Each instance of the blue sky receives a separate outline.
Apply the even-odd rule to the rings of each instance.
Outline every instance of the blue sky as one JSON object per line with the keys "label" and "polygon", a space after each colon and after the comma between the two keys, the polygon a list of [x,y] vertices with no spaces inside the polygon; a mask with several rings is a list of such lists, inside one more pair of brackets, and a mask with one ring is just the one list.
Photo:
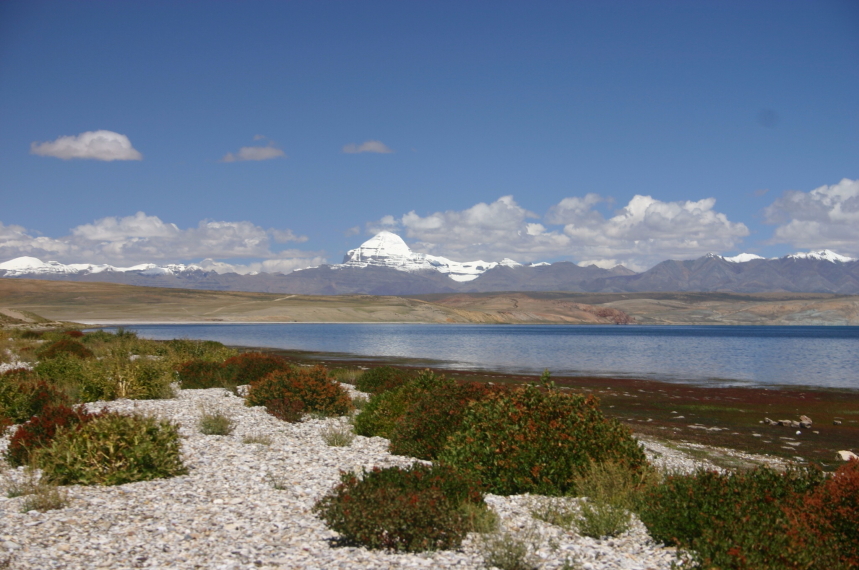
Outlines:
{"label": "blue sky", "polygon": [[69,262],[197,262],[208,257],[244,270],[282,271],[339,259],[380,228],[397,232],[414,250],[464,260],[570,261],[646,268],[663,259],[748,251],[771,257],[821,247],[859,258],[859,5],[855,2],[444,2],[122,2],[4,2],[0,13],[0,262],[22,255]]}

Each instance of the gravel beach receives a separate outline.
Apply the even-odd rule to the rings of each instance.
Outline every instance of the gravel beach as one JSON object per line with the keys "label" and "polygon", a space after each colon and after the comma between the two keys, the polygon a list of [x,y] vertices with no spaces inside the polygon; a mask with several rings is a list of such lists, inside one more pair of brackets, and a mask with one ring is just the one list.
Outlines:
{"label": "gravel beach", "polygon": [[[370,568],[485,568],[479,535],[470,535],[459,550],[414,554],[400,554],[334,545],[335,534],[310,512],[313,504],[339,481],[339,471],[411,464],[415,459],[387,453],[387,439],[356,436],[350,447],[330,447],[323,441],[321,431],[348,418],[333,418],[290,424],[278,420],[259,407],[245,407],[243,399],[221,389],[179,390],[177,399],[137,401],[122,400],[87,404],[92,411],[106,408],[123,413],[140,412],[179,423],[187,476],[108,487],[67,486],[69,506],[59,510],[21,512],[23,498],[0,498],[0,567],[31,569],[149,568],[206,569],[275,568],[327,569]],[[566,560],[586,569],[668,569],[675,558],[674,550],[651,542],[643,525],[635,519],[630,531],[610,540],[594,540],[531,518],[528,510],[540,497],[488,495],[487,503],[499,514],[503,530],[534,537],[541,569],[562,568]],[[670,470],[687,471],[701,465],[713,467],[653,440],[641,440],[651,461]],[[202,435],[196,427],[201,414],[218,410],[234,419],[235,431],[229,436]],[[3,475],[6,485],[24,478],[24,469],[7,469]],[[271,444],[242,443],[246,436],[269,436]],[[2,449],[8,444],[8,436],[0,441]]]}

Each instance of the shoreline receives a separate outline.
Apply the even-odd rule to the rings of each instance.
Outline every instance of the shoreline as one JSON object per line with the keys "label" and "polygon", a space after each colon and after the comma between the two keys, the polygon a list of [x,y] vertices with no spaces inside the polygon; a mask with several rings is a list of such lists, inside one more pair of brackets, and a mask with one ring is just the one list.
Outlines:
{"label": "shoreline", "polygon": [[[859,389],[785,385],[725,386],[629,376],[573,376],[557,374],[551,378],[558,387],[598,396],[604,414],[618,419],[639,435],[657,438],[678,446],[699,445],[734,449],[748,453],[770,455],[794,461],[819,463],[827,469],[838,467],[834,457],[839,450],[854,450],[859,440]],[[438,366],[437,361],[385,356],[372,356],[266,347],[231,345],[240,350],[276,354],[299,364],[321,364],[331,368],[382,366],[387,365],[405,369],[430,369],[460,381],[469,381],[520,384],[536,381],[540,373],[514,373],[489,369],[480,370]],[[777,421],[785,419],[797,420],[801,414],[811,417],[815,424],[807,431],[763,424],[766,418]],[[249,323],[191,323],[196,324],[253,324]],[[138,321],[129,325],[147,324]]]}
{"label": "shoreline", "polygon": [[[552,375],[552,381],[560,388],[597,396],[604,415],[618,419],[637,435],[657,439],[679,448],[702,446],[731,449],[750,454],[774,456],[784,460],[821,464],[826,470],[835,468],[840,464],[834,459],[838,450],[854,450],[859,440],[859,389],[821,388],[794,386],[762,387],[742,387],[706,386],[637,378]],[[260,347],[234,347],[245,350],[252,350],[279,355],[298,364],[319,364],[332,368],[379,366],[387,365],[404,369],[429,369],[457,380],[517,385],[538,381],[539,374],[516,374],[492,371],[458,370],[402,363],[403,359],[375,357],[370,360],[337,356],[327,353]],[[810,430],[798,430],[787,427],[765,425],[764,418],[798,420],[800,415],[810,416],[815,422]],[[729,456],[722,466],[730,468],[739,466]],[[834,425],[835,418],[840,418],[842,424]]]}

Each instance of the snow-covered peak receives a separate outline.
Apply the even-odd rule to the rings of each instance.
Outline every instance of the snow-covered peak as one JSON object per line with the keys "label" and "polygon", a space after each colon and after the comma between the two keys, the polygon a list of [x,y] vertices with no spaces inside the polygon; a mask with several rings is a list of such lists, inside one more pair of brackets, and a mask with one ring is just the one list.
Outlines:
{"label": "snow-covered peak", "polygon": [[25,271],[29,272],[43,270],[49,266],[37,258],[27,256],[23,256],[1,263],[0,264],[0,270],[13,271]]}
{"label": "snow-covered peak", "polygon": [[458,282],[467,282],[475,279],[488,270],[500,265],[514,267],[522,265],[513,260],[505,259],[500,262],[488,262],[482,261],[458,262],[443,257],[414,252],[408,246],[399,236],[386,230],[377,234],[357,248],[347,252],[342,264],[331,266],[334,268],[375,266],[392,268],[403,271],[412,271],[435,270]]}
{"label": "snow-covered peak", "polygon": [[343,261],[343,265],[378,265],[389,266],[393,264],[408,264],[418,261],[406,243],[397,235],[387,231],[382,231],[355,249],[348,251]]}
{"label": "snow-covered peak", "polygon": [[44,275],[60,275],[93,274],[105,272],[137,272],[144,275],[174,275],[180,273],[203,269],[196,265],[171,264],[160,266],[153,264],[141,264],[130,267],[116,267],[104,264],[99,265],[93,264],[65,264],[55,261],[44,262],[35,257],[19,257],[0,264],[0,271],[6,277],[14,277],[37,274]]}
{"label": "snow-covered peak", "polygon": [[766,259],[762,257],[755,254],[746,253],[742,253],[735,256],[729,257],[723,257],[724,260],[733,263],[742,263],[758,259]]}
{"label": "snow-covered peak", "polygon": [[847,262],[854,261],[854,259],[849,257],[840,255],[828,249],[809,252],[801,252],[785,256],[786,258],[793,259],[807,259],[820,260],[834,262]]}

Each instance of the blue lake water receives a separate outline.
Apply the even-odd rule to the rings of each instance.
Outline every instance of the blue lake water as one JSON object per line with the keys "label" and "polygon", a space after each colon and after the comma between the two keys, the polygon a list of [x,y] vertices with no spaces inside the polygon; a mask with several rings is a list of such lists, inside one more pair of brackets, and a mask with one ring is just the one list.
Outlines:
{"label": "blue lake water", "polygon": [[601,326],[525,325],[316,324],[288,323],[284,324],[140,325],[124,327],[138,332],[143,337],[157,339],[186,338],[217,340],[226,344],[336,353],[341,356],[388,357],[406,358],[443,368],[538,374],[547,367],[554,375],[578,375],[639,378],[690,383],[769,386],[790,385],[859,389],[859,327]]}

